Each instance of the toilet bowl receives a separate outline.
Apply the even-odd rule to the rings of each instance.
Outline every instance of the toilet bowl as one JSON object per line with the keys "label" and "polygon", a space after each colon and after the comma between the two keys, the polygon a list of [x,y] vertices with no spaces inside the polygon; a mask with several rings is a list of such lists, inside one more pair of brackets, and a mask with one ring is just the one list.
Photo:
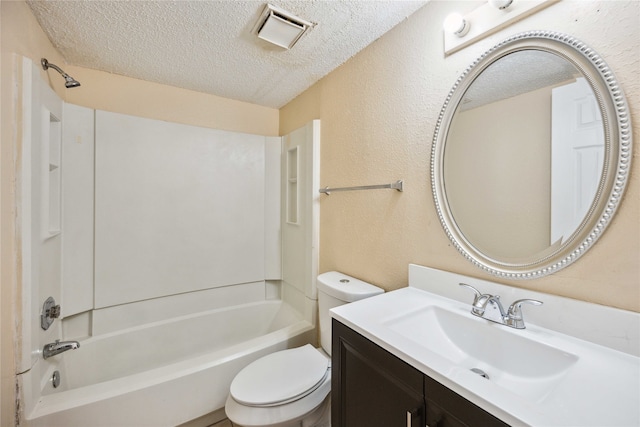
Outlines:
{"label": "toilet bowl", "polygon": [[315,348],[309,344],[304,346],[272,353],[253,362],[238,373],[232,382],[225,406],[227,416],[235,426],[248,427],[330,427],[331,345],[331,320],[329,310],[334,307],[383,293],[383,289],[338,272],[329,272],[319,275],[317,279],[321,343],[323,348]]}

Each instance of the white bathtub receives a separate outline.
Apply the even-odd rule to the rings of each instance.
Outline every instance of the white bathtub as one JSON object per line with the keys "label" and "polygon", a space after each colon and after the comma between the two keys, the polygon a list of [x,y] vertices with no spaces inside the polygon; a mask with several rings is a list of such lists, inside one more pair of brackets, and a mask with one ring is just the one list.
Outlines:
{"label": "white bathtub", "polygon": [[314,327],[286,303],[279,301],[264,301],[172,319],[84,340],[79,349],[57,356],[50,370],[58,369],[61,375],[62,385],[55,390],[51,385],[44,385],[43,395],[26,418],[27,426],[60,427],[174,426],[223,408],[230,384],[237,372],[249,363],[265,354],[315,341]]}

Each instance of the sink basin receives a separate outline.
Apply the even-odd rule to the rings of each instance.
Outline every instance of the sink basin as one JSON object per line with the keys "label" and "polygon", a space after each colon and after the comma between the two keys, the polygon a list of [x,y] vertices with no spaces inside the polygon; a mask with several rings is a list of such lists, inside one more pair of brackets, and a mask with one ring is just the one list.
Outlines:
{"label": "sink basin", "polygon": [[474,316],[467,312],[451,310],[436,306],[429,306],[422,309],[381,321],[382,325],[438,355],[444,358],[455,366],[471,370],[486,379],[516,394],[536,402],[542,401],[567,372],[579,360],[577,356],[539,342],[524,338],[521,332]]}

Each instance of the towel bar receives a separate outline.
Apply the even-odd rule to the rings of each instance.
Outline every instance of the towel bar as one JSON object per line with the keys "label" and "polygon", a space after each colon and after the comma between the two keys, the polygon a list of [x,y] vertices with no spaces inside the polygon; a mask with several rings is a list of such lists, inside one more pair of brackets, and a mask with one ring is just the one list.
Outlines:
{"label": "towel bar", "polygon": [[333,192],[340,191],[370,190],[373,189],[394,189],[401,192],[403,191],[403,181],[401,180],[396,181],[396,182],[389,184],[362,186],[334,188],[325,187],[319,190],[319,192],[329,195]]}

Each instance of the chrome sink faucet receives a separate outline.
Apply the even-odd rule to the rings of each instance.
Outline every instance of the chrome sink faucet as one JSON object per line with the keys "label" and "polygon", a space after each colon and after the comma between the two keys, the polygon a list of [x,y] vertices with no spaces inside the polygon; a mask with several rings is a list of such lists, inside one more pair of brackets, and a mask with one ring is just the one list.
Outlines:
{"label": "chrome sink faucet", "polygon": [[543,302],[532,299],[523,299],[517,300],[511,304],[506,313],[500,301],[500,295],[483,294],[474,287],[463,282],[458,284],[471,290],[475,293],[474,299],[472,305],[471,313],[476,316],[481,317],[494,322],[518,329],[525,329],[525,326],[522,313],[522,304],[542,305]]}
{"label": "chrome sink faucet", "polygon": [[53,343],[50,343],[45,345],[43,349],[43,358],[46,359],[69,350],[74,350],[80,347],[79,342],[75,341],[63,341],[57,340]]}

